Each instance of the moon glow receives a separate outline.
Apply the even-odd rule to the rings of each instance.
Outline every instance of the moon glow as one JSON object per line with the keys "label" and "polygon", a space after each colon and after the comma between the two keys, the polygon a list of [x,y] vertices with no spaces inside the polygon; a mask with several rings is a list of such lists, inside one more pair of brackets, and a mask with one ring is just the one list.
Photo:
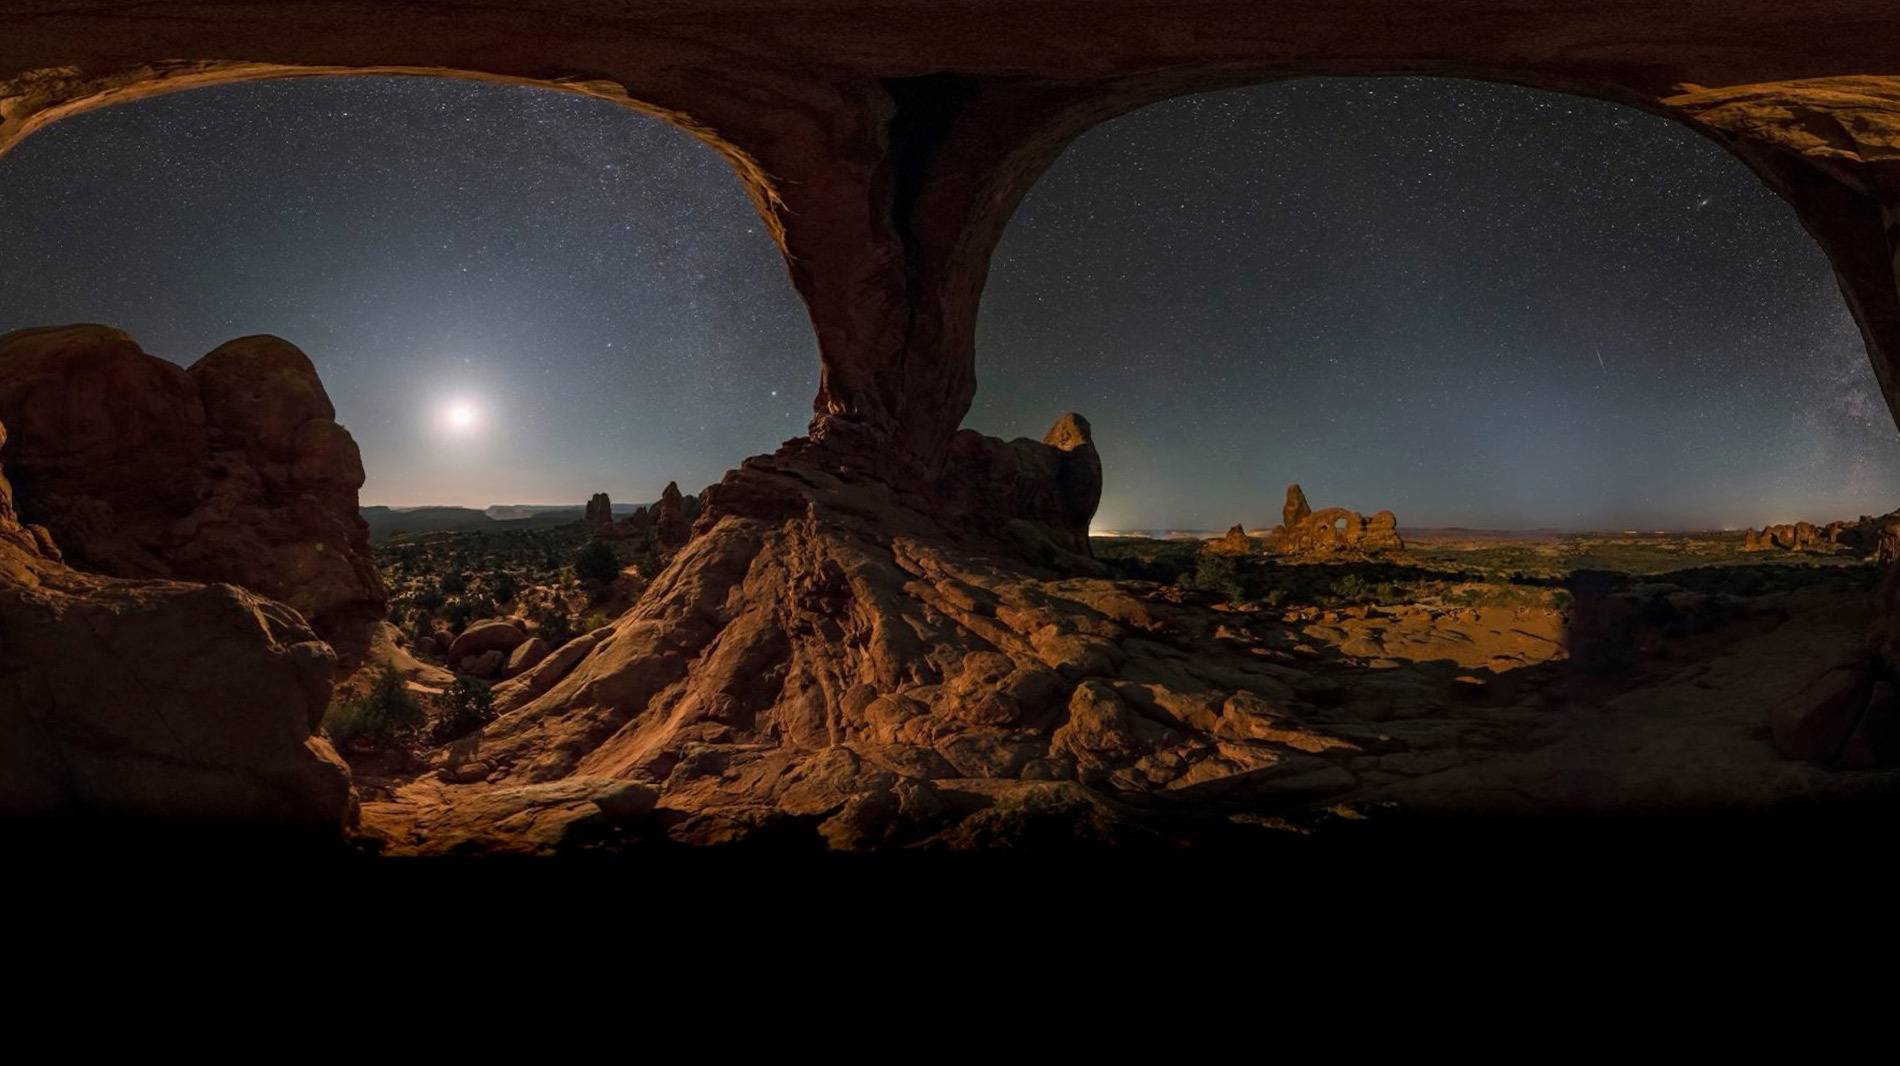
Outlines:
{"label": "moon glow", "polygon": [[477,431],[482,424],[481,410],[474,402],[464,399],[456,399],[448,402],[441,407],[439,414],[439,422],[445,430],[454,435],[468,435]]}

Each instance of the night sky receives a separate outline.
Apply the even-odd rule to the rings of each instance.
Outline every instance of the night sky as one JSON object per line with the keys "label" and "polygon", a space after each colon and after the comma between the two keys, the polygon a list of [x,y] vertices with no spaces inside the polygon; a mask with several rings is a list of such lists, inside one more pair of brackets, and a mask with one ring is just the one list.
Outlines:
{"label": "night sky", "polygon": [[[1303,80],[1164,102],[1084,134],[1030,193],[999,247],[978,328],[980,392],[967,424],[998,436],[1038,436],[1067,408],[1091,418],[1107,472],[1098,530],[1273,525],[1287,481],[1301,481],[1315,505],[1396,510],[1403,526],[1704,528],[1882,513],[1900,504],[1900,443],[1825,260],[1785,206],[1721,148],[1667,121],[1613,105],[1504,86],[1410,78]],[[366,458],[366,504],[579,502],[596,490],[641,503],[674,478],[689,493],[805,428],[817,379],[816,343],[783,266],[735,178],[711,150],[666,125],[598,100],[547,91],[424,78],[282,80],[185,92],[76,116],[30,137],[0,162],[0,329],[90,320],[126,328],[151,352],[186,364],[231,336],[276,332],[309,352]]]}
{"label": "night sky", "polygon": [[[310,355],[366,463],[365,504],[580,503],[599,490],[627,504],[654,501],[670,479],[692,494],[744,458],[806,431],[817,381],[816,338],[777,251],[731,170],[711,149],[667,124],[603,101],[561,92],[427,78],[358,78],[264,81],[183,92],[78,115],[32,135],[0,161],[0,328],[91,320],[127,329],[148,352],[187,364],[235,335],[277,333]],[[470,424],[454,425],[451,412],[466,407]]]}

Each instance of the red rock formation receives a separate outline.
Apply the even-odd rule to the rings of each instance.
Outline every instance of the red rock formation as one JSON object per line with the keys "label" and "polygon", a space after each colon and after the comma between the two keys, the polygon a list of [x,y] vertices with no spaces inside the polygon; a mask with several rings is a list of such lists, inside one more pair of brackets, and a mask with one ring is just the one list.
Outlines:
{"label": "red rock formation", "polygon": [[907,502],[936,517],[951,531],[1003,538],[1023,559],[1045,565],[1092,568],[1089,529],[1102,492],[1102,466],[1087,419],[1071,411],[1060,418],[1040,443],[1024,438],[1006,442],[961,430],[953,440],[951,453],[930,497]]}
{"label": "red rock formation", "polygon": [[92,818],[116,825],[238,829],[266,828],[334,840],[356,814],[349,771],[315,731],[330,697],[335,654],[291,610],[235,587],[101,577],[73,571],[45,548],[45,535],[22,526],[13,510],[13,489],[0,473],[0,670],[15,680],[0,686],[0,818],[64,823]]}
{"label": "red rock formation", "polygon": [[1212,540],[1206,546],[1207,550],[1228,554],[1251,554],[1255,547],[1252,539],[1248,537],[1242,525],[1236,523],[1223,537]]}
{"label": "red rock formation", "polygon": [[584,521],[590,530],[597,536],[610,530],[614,521],[611,503],[607,493],[595,493],[587,503],[584,515]]}
{"label": "red rock formation", "polygon": [[522,628],[513,621],[504,619],[490,619],[470,624],[449,646],[445,659],[452,668],[462,661],[492,651],[499,652],[502,660],[529,639]]}
{"label": "red rock formation", "polygon": [[1884,562],[1893,560],[1892,554],[1882,554],[1881,544],[1886,533],[1891,527],[1900,538],[1900,511],[1876,518],[1864,515],[1854,522],[1834,521],[1821,528],[1807,522],[1766,526],[1758,535],[1752,528],[1747,531],[1741,551],[1746,552],[1771,550],[1806,551],[1829,547],[1857,548],[1874,554]]}
{"label": "red rock formation", "polygon": [[1297,528],[1313,513],[1300,485],[1296,484],[1288,485],[1283,511],[1282,529],[1291,531]]}
{"label": "red rock formation", "polygon": [[[1293,738],[1315,750],[1342,744],[1287,723],[1272,703],[1286,688],[1267,673],[1248,674],[1208,662],[1206,678],[1169,659],[1154,610],[1106,580],[1029,578],[1007,562],[1016,538],[1000,523],[947,528],[935,508],[996,498],[985,493],[948,500],[874,482],[829,481],[805,443],[748,463],[710,491],[695,535],[630,612],[606,629],[577,639],[495,693],[501,716],[467,755],[487,770],[482,786],[420,780],[374,812],[387,832],[429,826],[429,841],[505,841],[492,822],[527,809],[550,831],[594,810],[575,800],[616,783],[638,785],[672,822],[666,835],[698,844],[737,839],[795,818],[834,847],[875,847],[964,832],[1060,794],[1047,818],[1067,818],[1086,808],[1120,823],[1128,812],[1089,789],[1144,792],[1225,778],[1232,789],[1291,772],[1284,744]],[[990,456],[1063,458],[1055,446],[998,444]],[[942,783],[953,777],[992,799],[958,798]],[[497,804],[486,830],[467,812]],[[1018,513],[1041,513],[1046,497],[1025,500]],[[1139,685],[1117,679],[1125,668],[1150,679]]]}
{"label": "red rock formation", "polygon": [[7,461],[21,487],[25,519],[48,528],[74,567],[116,576],[229,582],[292,605],[350,662],[359,656],[384,609],[384,591],[369,553],[367,527],[357,512],[357,491],[365,478],[355,444],[341,425],[307,357],[276,337],[248,337],[225,344],[186,370],[142,352],[127,334],[99,325],[23,330],[0,338],[0,420],[16,426]]}
{"label": "red rock formation", "polygon": [[653,535],[657,544],[665,551],[674,551],[685,545],[691,534],[691,525],[685,515],[683,498],[676,482],[668,482],[653,512]]}
{"label": "red rock formation", "polygon": [[1316,512],[1312,511],[1300,486],[1296,484],[1289,486],[1283,513],[1287,523],[1273,532],[1272,548],[1281,553],[1299,555],[1351,552],[1370,554],[1403,551],[1404,543],[1397,531],[1396,518],[1390,510],[1379,512],[1370,519],[1344,508],[1329,508]]}

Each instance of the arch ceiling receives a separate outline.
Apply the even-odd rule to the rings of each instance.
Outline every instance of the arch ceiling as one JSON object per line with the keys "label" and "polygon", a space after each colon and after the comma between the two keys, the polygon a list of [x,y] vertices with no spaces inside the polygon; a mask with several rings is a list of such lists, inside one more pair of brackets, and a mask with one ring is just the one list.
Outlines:
{"label": "arch ceiling", "polygon": [[1604,98],[1675,118],[1727,145],[1790,202],[1832,260],[1890,406],[1900,410],[1900,36],[1886,0],[1676,0],[1593,0],[1557,6],[1540,0],[937,0],[695,0],[517,0],[446,5],[404,0],[321,0],[293,5],[232,0],[130,6],[71,0],[0,0],[0,150],[63,114],[165,91],[260,77],[358,72],[440,74],[549,85],[611,98],[678,123],[715,146],[736,168],[784,253],[818,335],[824,367],[812,432],[842,465],[885,477],[938,465],[974,393],[973,325],[990,253],[1019,197],[1072,138],[1098,122],[1168,96],[1304,74],[1420,73],[1501,80]]}

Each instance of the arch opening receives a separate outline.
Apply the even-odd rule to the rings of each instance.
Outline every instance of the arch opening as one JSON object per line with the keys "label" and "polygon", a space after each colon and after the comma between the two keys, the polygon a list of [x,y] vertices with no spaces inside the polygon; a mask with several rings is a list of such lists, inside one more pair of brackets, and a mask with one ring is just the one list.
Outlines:
{"label": "arch opening", "polygon": [[[721,158],[687,133],[608,99],[476,80],[364,75],[244,79],[69,114],[0,157],[0,332],[95,322],[113,328],[16,339],[0,385],[12,439],[4,457],[27,521],[46,524],[70,563],[124,576],[229,580],[291,601],[354,663],[384,594],[418,654],[439,624],[453,635],[487,615],[538,612],[524,590],[543,589],[573,623],[618,608],[558,591],[590,530],[617,544],[620,563],[651,579],[662,555],[652,527],[674,482],[685,489],[667,521],[691,521],[696,492],[742,460],[803,432],[817,383],[816,345],[771,234]],[[388,537],[493,532],[494,543],[387,554]],[[599,528],[516,543],[503,536],[591,522],[588,501],[603,493],[614,501]],[[167,478],[181,487],[157,500],[136,482]],[[359,501],[371,546],[355,543]],[[279,436],[281,456],[258,451]],[[383,563],[382,588],[366,555]]]}
{"label": "arch opening", "polygon": [[[366,452],[365,503],[474,505],[584,501],[588,485],[636,498],[674,479],[693,486],[713,482],[729,466],[802,430],[816,379],[815,345],[771,239],[721,161],[682,132],[605,100],[538,88],[439,78],[358,75],[257,80],[178,92],[77,115],[22,141],[0,164],[1,330],[94,320],[125,328],[154,352],[186,362],[234,335],[272,332],[304,347]],[[472,451],[492,473],[488,487],[472,482]]]}
{"label": "arch opening", "polygon": [[1097,529],[1271,528],[1286,483],[1322,481],[1336,495],[1428,527],[1712,530],[1883,513],[1900,474],[1900,449],[1857,327],[1841,301],[1831,265],[1782,201],[1726,150],[1676,123],[1616,104],[1496,83],[1424,78],[1308,78],[1172,99],[1116,119],[1077,138],[1025,198],[996,250],[977,331],[979,389],[967,424],[1009,436],[1070,405],[1090,413],[1109,469]]}

